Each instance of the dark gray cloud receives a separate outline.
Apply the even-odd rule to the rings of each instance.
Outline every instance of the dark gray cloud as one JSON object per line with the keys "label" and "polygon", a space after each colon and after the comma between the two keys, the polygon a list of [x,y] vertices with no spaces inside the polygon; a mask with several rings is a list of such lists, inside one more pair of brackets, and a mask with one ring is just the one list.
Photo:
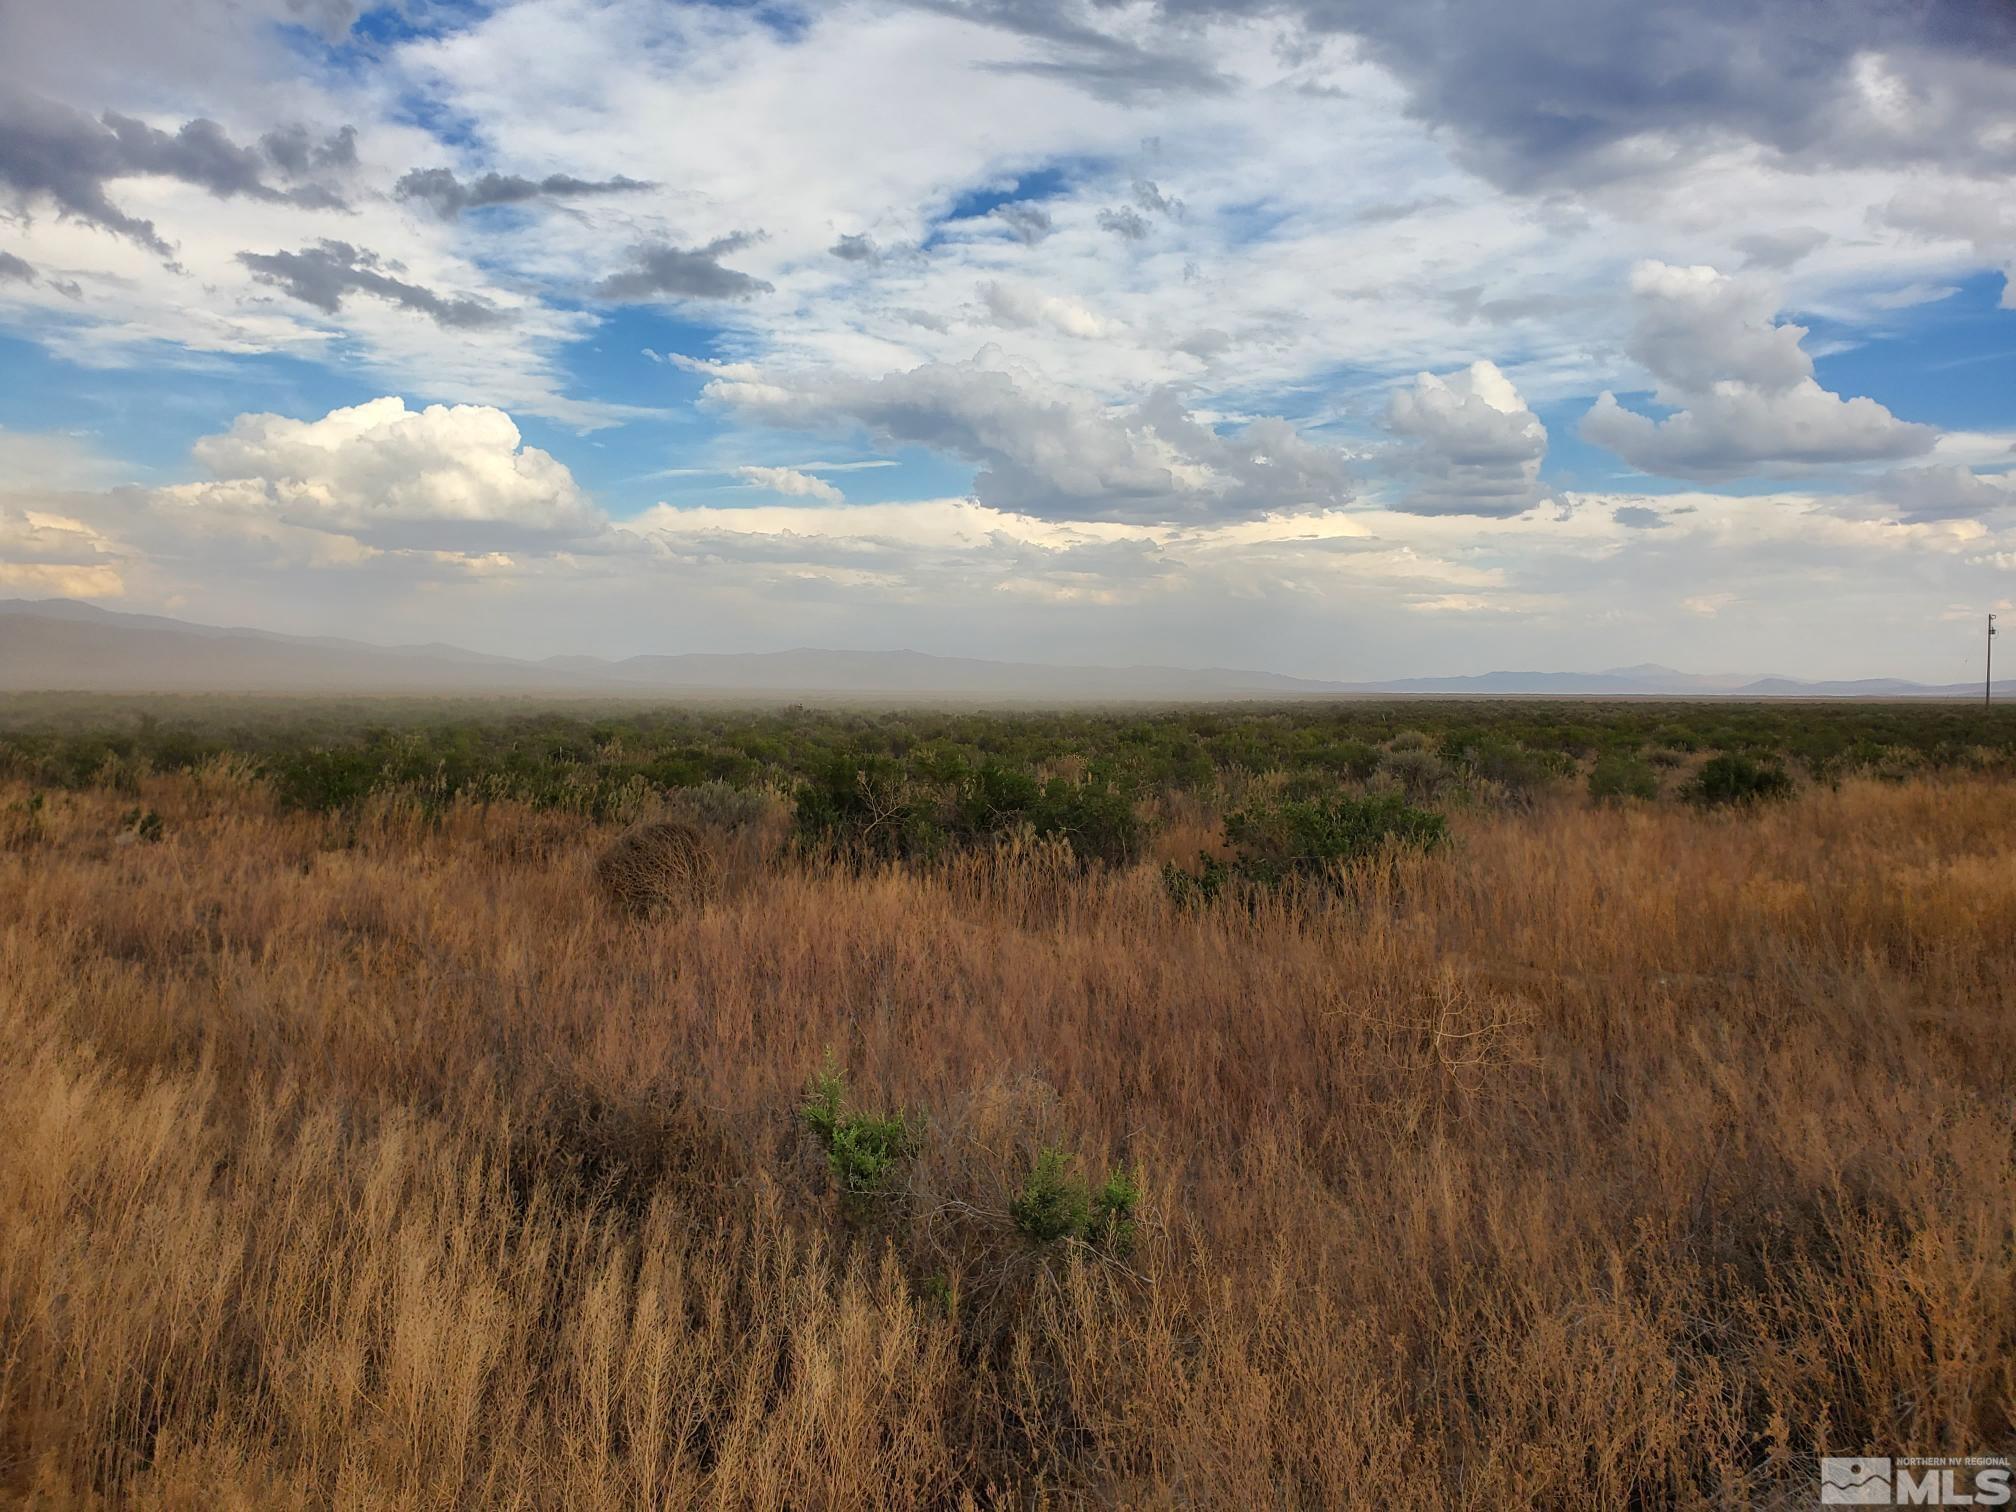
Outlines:
{"label": "dark gray cloud", "polygon": [[1977,518],[2016,510],[2016,487],[2007,476],[1985,476],[1957,466],[1932,466],[1894,470],[1879,481],[1876,497],[1902,520],[1914,522]]}
{"label": "dark gray cloud", "polygon": [[37,274],[31,265],[19,257],[0,250],[0,280],[11,280],[25,282],[34,282]]}
{"label": "dark gray cloud", "polygon": [[1132,192],[1136,203],[1142,210],[1180,219],[1185,211],[1182,200],[1166,195],[1155,181],[1137,178],[1132,185]]}
{"label": "dark gray cloud", "polygon": [[1645,530],[1666,528],[1669,521],[1658,511],[1641,505],[1626,505],[1615,508],[1612,512],[1614,521],[1627,528]]}
{"label": "dark gray cloud", "polygon": [[[2012,206],[2006,194],[1982,193],[1946,187],[1912,186],[1895,195],[1888,204],[1871,210],[1870,220],[1920,237],[1969,241],[1984,256],[2001,257],[2016,249],[2016,206]],[[2005,306],[2010,299],[2005,290]]]}
{"label": "dark gray cloud", "polygon": [[1054,228],[1052,217],[1040,205],[1026,201],[1017,201],[998,206],[993,213],[994,217],[1005,225],[1016,239],[1032,245],[1048,236]]}
{"label": "dark gray cloud", "polygon": [[[1642,160],[1613,150],[1649,133],[1704,146],[1736,136],[1814,164],[1934,162],[1986,175],[2016,168],[2016,7],[2003,0],[1794,0],[1694,0],[1685,6],[1617,4],[1614,0],[1373,0],[1158,0],[1165,25],[1149,49],[1105,33],[1102,0],[937,0],[935,6],[1042,41],[1053,60],[1016,67],[1072,79],[1099,94],[1214,87],[1218,76],[1186,49],[1193,26],[1221,18],[1266,15],[1297,21],[1308,36],[1347,35],[1404,83],[1414,115],[1451,130],[1464,162],[1503,187],[1522,190],[1583,183],[1644,168]],[[1875,109],[1857,79],[1875,54],[1883,59],[1882,95],[1895,109]]]}
{"label": "dark gray cloud", "polygon": [[96,120],[66,105],[22,92],[0,92],[0,183],[25,207],[46,199],[61,213],[127,238],[166,258],[172,252],[151,221],[128,215],[106,193],[107,181],[128,176],[163,176],[199,187],[221,198],[240,196],[327,209],[341,204],[340,199],[320,184],[278,189],[264,175],[270,158],[260,148],[237,144],[217,122],[199,118],[171,133],[111,111]]}
{"label": "dark gray cloud", "polygon": [[1358,208],[1354,213],[1354,220],[1361,225],[1386,224],[1406,220],[1420,214],[1453,205],[1455,201],[1446,195],[1428,195],[1399,200],[1390,200],[1371,203]]}
{"label": "dark gray cloud", "polygon": [[[1525,188],[1602,173],[1609,148],[1652,131],[1685,140],[1737,135],[1793,155],[1825,161],[1952,159],[1974,155],[1968,131],[1953,132],[1974,104],[1995,106],[1994,72],[2008,90],[2016,14],[1998,0],[1844,0],[1840,3],[1755,4],[1752,0],[1696,0],[1685,7],[1613,4],[1608,0],[1545,0],[1514,7],[1478,0],[1359,6],[1340,0],[1314,0],[1300,11],[1311,27],[1352,33],[1410,88],[1414,113],[1458,131],[1466,160],[1503,186]],[[1884,52],[1902,87],[1926,109],[1917,119],[1884,121],[1862,104],[1852,76],[1859,56]]]}
{"label": "dark gray cloud", "polygon": [[100,119],[115,143],[113,158],[121,172],[164,176],[199,186],[223,198],[241,195],[266,198],[282,197],[264,182],[265,159],[255,147],[236,145],[216,122],[201,118],[188,122],[172,135],[136,119],[108,111]]}
{"label": "dark gray cloud", "polygon": [[1104,209],[1099,212],[1097,222],[1101,228],[1130,241],[1138,241],[1146,238],[1150,228],[1145,218],[1130,205]]}
{"label": "dark gray cloud", "polygon": [[1072,0],[921,0],[924,7],[959,16],[1023,36],[1043,45],[1048,56],[1038,60],[985,64],[990,70],[1061,79],[1108,99],[1124,101],[1147,95],[1215,93],[1226,89],[1227,82],[1189,38],[1172,30],[1153,47],[1111,35],[1096,25],[1102,0],[1083,6]]}
{"label": "dark gray cloud", "polygon": [[0,94],[0,182],[24,205],[47,199],[62,213],[123,236],[165,257],[171,252],[150,221],[126,215],[105,195],[104,182],[124,170],[116,137],[101,124],[73,109],[29,94]]}
{"label": "dark gray cloud", "polygon": [[403,201],[420,201],[444,219],[454,219],[466,210],[546,199],[560,200],[649,190],[654,185],[622,176],[602,181],[588,181],[560,173],[538,180],[491,172],[465,183],[447,168],[408,171],[395,185],[394,196]]}
{"label": "dark gray cloud", "polygon": [[359,0],[285,0],[287,12],[331,42],[341,41],[354,24],[362,9]]}
{"label": "dark gray cloud", "polygon": [[1172,219],[1181,219],[1185,208],[1182,201],[1165,194],[1154,180],[1136,179],[1131,186],[1134,205],[1110,207],[1100,212],[1096,220],[1101,228],[1131,241],[1143,241],[1150,233],[1151,225],[1142,212]]}
{"label": "dark gray cloud", "polygon": [[332,316],[338,313],[347,294],[366,293],[427,316],[443,327],[467,329],[500,324],[506,315],[482,300],[446,296],[395,276],[398,267],[384,263],[377,255],[340,241],[322,240],[314,248],[265,254],[244,252],[237,257],[259,279]]}
{"label": "dark gray cloud", "polygon": [[300,178],[315,172],[347,172],[358,165],[355,128],[347,125],[317,141],[307,127],[297,123],[266,133],[260,140],[261,150],[288,178]]}
{"label": "dark gray cloud", "polygon": [[718,239],[698,249],[685,249],[662,243],[642,245],[633,250],[631,267],[607,277],[597,286],[596,293],[604,299],[634,302],[661,298],[682,299],[738,300],[773,289],[770,283],[722,265],[721,257],[749,245],[755,238],[746,233]]}
{"label": "dark gray cloud", "polygon": [[1206,361],[1223,353],[1233,345],[1233,338],[1225,331],[1215,328],[1203,328],[1176,342],[1175,349]]}
{"label": "dark gray cloud", "polygon": [[1812,227],[1796,227],[1740,237],[1733,243],[1745,259],[1745,266],[1774,270],[1788,269],[1825,243],[1828,238],[1824,232]]}
{"label": "dark gray cloud", "polygon": [[844,261],[871,264],[880,261],[881,253],[872,240],[864,234],[843,235],[828,249],[829,254]]}

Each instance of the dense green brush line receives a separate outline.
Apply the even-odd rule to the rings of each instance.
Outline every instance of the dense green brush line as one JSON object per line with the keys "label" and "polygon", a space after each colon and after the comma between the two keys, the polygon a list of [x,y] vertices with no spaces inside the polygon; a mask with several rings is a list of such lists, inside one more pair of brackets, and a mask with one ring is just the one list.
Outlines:
{"label": "dense green brush line", "polygon": [[[875,791],[900,789],[920,812],[880,824],[868,850],[891,857],[927,854],[946,842],[1027,822],[1040,834],[1064,834],[1081,850],[1123,860],[1137,847],[1122,812],[1138,797],[1163,792],[1214,794],[1233,773],[1285,772],[1291,798],[1317,798],[1386,769],[1415,798],[1435,797],[1441,785],[1485,780],[1517,795],[1591,769],[1595,796],[1643,796],[1651,769],[1723,754],[1781,767],[1813,781],[1902,767],[2016,766],[2016,714],[1971,705],[1552,701],[1363,701],[1133,710],[1011,711],[572,705],[506,701],[22,695],[0,700],[0,774],[51,787],[114,786],[142,773],[187,770],[224,754],[249,758],[292,808],[341,810],[376,792],[404,792],[430,803],[468,794],[610,817],[641,789],[767,785],[800,795],[800,828],[809,836],[846,836]],[[1050,770],[1069,757],[1079,766],[1067,782]]]}

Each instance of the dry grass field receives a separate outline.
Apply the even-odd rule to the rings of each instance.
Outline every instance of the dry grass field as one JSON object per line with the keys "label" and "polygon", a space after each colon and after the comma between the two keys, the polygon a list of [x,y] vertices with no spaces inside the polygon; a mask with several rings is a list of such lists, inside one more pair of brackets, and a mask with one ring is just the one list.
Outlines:
{"label": "dry grass field", "polygon": [[[0,1288],[0,1495],[36,1506],[290,1507],[1653,1506],[1810,1503],[1814,1452],[2007,1452],[2016,1416],[2016,784],[1959,775],[1809,786],[1786,804],[1723,812],[1570,798],[1451,814],[1453,844],[1368,871],[1344,897],[1172,904],[1151,862],[1082,874],[1028,844],[911,869],[729,862],[705,905],[640,919],[602,902],[593,863],[618,830],[564,814],[458,802],[432,818],[383,802],[351,819],[279,812],[267,792],[217,765],[144,782],[161,838],[126,843],[127,794],[0,791]],[[1045,1146],[1143,1188],[1132,1247],[1029,1240],[1008,1213]],[[845,1201],[799,1110],[829,1057],[860,1109],[905,1111],[916,1150],[880,1197]],[[1206,814],[1159,842],[1177,856],[1209,836]]]}

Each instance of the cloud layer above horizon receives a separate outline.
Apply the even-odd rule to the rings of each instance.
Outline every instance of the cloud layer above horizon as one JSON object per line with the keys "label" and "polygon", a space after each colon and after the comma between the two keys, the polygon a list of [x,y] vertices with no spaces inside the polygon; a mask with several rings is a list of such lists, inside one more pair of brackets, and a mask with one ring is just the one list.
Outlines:
{"label": "cloud layer above horizon", "polygon": [[1993,0],[1629,9],[1589,0],[1246,4],[1193,0],[945,0],[743,8],[647,0],[79,1],[0,13],[0,593],[76,596],[302,631],[422,636],[522,652],[732,649],[811,642],[1094,661],[1235,662],[1345,677],[1658,660],[1706,669],[1965,677],[1968,616],[2008,604],[2016,553],[2016,18]]}

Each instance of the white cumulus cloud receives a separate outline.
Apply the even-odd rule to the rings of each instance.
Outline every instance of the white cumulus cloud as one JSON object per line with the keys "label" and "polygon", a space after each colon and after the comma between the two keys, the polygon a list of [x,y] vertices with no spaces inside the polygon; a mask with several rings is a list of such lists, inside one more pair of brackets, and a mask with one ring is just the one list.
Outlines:
{"label": "white cumulus cloud", "polygon": [[837,486],[808,472],[789,467],[749,465],[736,468],[734,474],[756,487],[778,495],[819,499],[834,503],[844,502],[844,495]]}
{"label": "white cumulus cloud", "polygon": [[118,597],[124,590],[117,548],[105,536],[82,521],[29,508],[10,507],[0,503],[0,590],[36,597]]}
{"label": "white cumulus cloud", "polygon": [[1110,406],[987,348],[965,363],[931,363],[873,380],[813,377],[773,380],[746,369],[720,369],[704,391],[705,401],[766,424],[804,428],[852,424],[894,443],[927,446],[977,464],[973,493],[986,505],[1043,519],[1193,524],[1331,507],[1349,498],[1348,457],[1340,450],[1311,441],[1283,419],[1262,416],[1229,433],[1196,417],[1170,389],[1159,389],[1132,407]]}
{"label": "white cumulus cloud", "polygon": [[1412,513],[1504,516],[1522,513],[1545,496],[1537,478],[1547,445],[1547,431],[1512,383],[1493,362],[1481,360],[1447,377],[1421,372],[1410,387],[1395,392],[1387,412],[1387,427],[1410,443],[1392,461],[1411,478],[1399,508]]}
{"label": "white cumulus cloud", "polygon": [[1111,325],[1079,300],[1048,294],[1021,284],[990,282],[981,287],[982,298],[991,319],[995,324],[1012,329],[1047,328],[1065,336],[1093,340],[1108,336]]}
{"label": "white cumulus cloud", "polygon": [[229,488],[255,487],[281,522],[347,536],[373,546],[477,553],[584,538],[601,531],[604,521],[565,466],[538,448],[525,446],[511,416],[491,406],[431,406],[415,412],[397,396],[381,398],[307,421],[271,414],[242,415],[227,432],[197,441],[193,456]]}
{"label": "white cumulus cloud", "polygon": [[1661,420],[1626,408],[1606,389],[1582,421],[1581,434],[1645,472],[1711,481],[1801,467],[1906,458],[1930,451],[1939,436],[1933,427],[1900,420],[1881,404],[1865,397],[1844,398],[1819,385],[1798,324],[1775,322],[1776,296],[1770,286],[1722,274],[1710,266],[1676,267],[1654,261],[1638,264],[1630,280],[1637,315],[1626,351],[1655,377],[1657,399],[1675,412]]}

